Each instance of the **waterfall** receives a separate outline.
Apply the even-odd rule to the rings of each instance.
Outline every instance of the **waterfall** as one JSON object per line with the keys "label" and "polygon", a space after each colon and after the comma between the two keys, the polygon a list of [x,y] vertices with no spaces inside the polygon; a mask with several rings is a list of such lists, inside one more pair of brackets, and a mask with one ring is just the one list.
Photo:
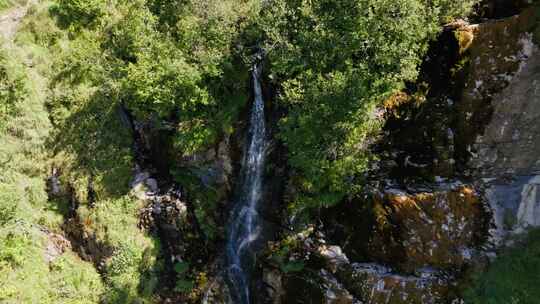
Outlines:
{"label": "waterfall", "polygon": [[242,182],[230,220],[226,247],[227,275],[234,304],[250,304],[250,271],[253,265],[253,243],[258,239],[261,232],[261,228],[258,211],[258,207],[261,200],[261,190],[265,160],[266,138],[266,131],[264,109],[264,105],[260,80],[260,67],[255,64],[252,74],[254,85],[254,101],[251,112],[249,130],[247,140],[247,148],[244,152],[242,167]]}

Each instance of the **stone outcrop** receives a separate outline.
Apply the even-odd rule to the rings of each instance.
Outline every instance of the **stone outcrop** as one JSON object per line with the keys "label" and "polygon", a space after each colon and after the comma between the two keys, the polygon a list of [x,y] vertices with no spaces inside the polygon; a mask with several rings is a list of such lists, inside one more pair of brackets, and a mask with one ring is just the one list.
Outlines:
{"label": "stone outcrop", "polygon": [[336,275],[325,269],[314,270],[313,268],[300,273],[286,275],[284,279],[284,285],[285,291],[280,299],[273,299],[273,303],[293,304],[298,303],[336,304],[362,304],[362,302],[355,298],[336,277]]}
{"label": "stone outcrop", "polygon": [[483,116],[489,118],[476,137],[472,137],[468,149],[472,152],[469,164],[473,176],[482,183],[486,190],[486,195],[494,214],[495,227],[491,232],[494,245],[500,245],[509,234],[523,232],[526,228],[540,225],[537,219],[540,214],[540,199],[537,195],[540,170],[540,51],[532,32],[536,13],[534,9],[528,9],[518,16],[465,28],[474,33],[474,41],[469,48],[470,53],[471,67],[466,87],[463,93],[463,105],[472,106],[465,112],[464,119]]}
{"label": "stone outcrop", "polygon": [[408,193],[397,190],[391,190],[375,195],[374,200],[375,219],[376,223],[374,227],[368,244],[370,256],[375,260],[388,264],[393,265],[405,273],[413,273],[417,269],[425,267],[431,267],[439,269],[459,269],[471,260],[471,252],[486,240],[489,226],[489,212],[482,201],[481,196],[471,185],[450,184],[438,186],[449,190],[439,189],[432,192]]}
{"label": "stone outcrop", "polygon": [[490,232],[491,236],[491,240],[494,245],[500,245],[504,244],[506,237],[514,234],[524,232],[527,228],[536,227],[540,227],[540,197],[538,196],[540,189],[540,176],[536,175],[527,175],[523,176],[513,176],[506,178],[495,178],[485,179],[486,195],[494,215],[493,217],[495,225]]}
{"label": "stone outcrop", "polygon": [[[470,109],[463,109],[463,120],[473,120],[475,116],[490,116],[489,122],[472,144],[473,154],[469,164],[476,171],[476,175],[493,177],[506,174],[519,175],[529,175],[535,172],[540,172],[540,96],[540,50],[533,40],[533,35],[527,31],[533,12],[527,11],[519,16],[464,28],[475,33],[474,41],[470,47],[471,70],[463,94],[463,100],[461,104]],[[481,100],[490,102],[485,104]]]}
{"label": "stone outcrop", "polygon": [[[433,190],[428,188],[406,189],[388,188],[373,192],[365,198],[363,203],[368,205],[366,213],[349,212],[356,204],[345,204],[335,209],[343,208],[345,212],[330,210],[331,215],[325,220],[326,232],[311,228],[302,233],[290,236],[281,246],[274,246],[278,252],[287,247],[287,255],[281,259],[290,262],[304,260],[305,268],[299,271],[285,272],[280,280],[283,291],[274,292],[273,303],[294,303],[298,299],[309,297],[310,303],[348,303],[395,304],[402,303],[425,304],[436,304],[459,299],[454,295],[458,286],[457,279],[469,268],[487,259],[480,253],[487,240],[490,218],[490,213],[481,193],[471,185],[455,182],[438,184]],[[348,230],[343,233],[347,237],[336,244],[339,223],[345,225]],[[365,223],[372,223],[370,229]],[[364,221],[354,220],[362,217]]]}
{"label": "stone outcrop", "polygon": [[355,264],[346,265],[339,271],[337,275],[353,294],[358,295],[362,299],[363,303],[368,303],[395,304],[399,303],[420,304],[437,304],[445,301],[448,297],[449,290],[451,286],[452,278],[446,274],[435,271],[431,269],[420,269],[417,276],[411,276],[399,274],[395,272],[390,268],[377,264],[369,264],[353,263]]}
{"label": "stone outcrop", "polygon": [[[432,268],[420,268],[416,270],[414,275],[408,275],[400,274],[393,269],[376,263],[351,263],[339,246],[323,246],[319,248],[318,254],[323,258],[327,270],[321,270],[322,277],[333,283],[334,289],[327,287],[325,294],[326,303],[382,303],[386,304],[399,303],[434,304],[445,300],[452,285],[452,278],[447,272],[437,271]],[[335,290],[339,291],[339,298],[333,290]],[[333,301],[340,298],[338,302]]]}
{"label": "stone outcrop", "polygon": [[[335,212],[335,218],[331,217],[326,223],[329,227],[327,239],[335,239],[340,233],[335,230],[338,222],[345,223],[347,231],[341,232],[348,237],[341,241],[340,246],[323,244],[318,247],[316,255],[324,261],[324,266],[353,297],[365,303],[422,303],[426,304],[443,302],[450,298],[456,299],[453,293],[457,287],[456,279],[469,268],[485,260],[481,251],[487,242],[491,216],[490,211],[481,193],[472,185],[455,182],[433,185],[433,189],[422,187],[405,189],[391,188],[373,191],[363,203],[368,205],[364,214],[352,212]],[[346,204],[342,208],[349,210],[356,204]],[[364,221],[356,221],[356,228],[352,218],[362,217]],[[348,253],[355,258],[347,257]]]}
{"label": "stone outcrop", "polygon": [[[302,280],[286,277],[284,287],[289,296],[294,287],[317,288],[311,293],[328,300],[332,296],[326,296],[322,276],[334,281],[351,296],[350,301],[375,304],[420,303],[459,303],[460,284],[468,273],[486,264],[493,255],[491,249],[501,244],[509,234],[519,233],[540,223],[540,50],[535,41],[536,11],[530,8],[515,16],[473,25],[461,22],[448,26],[424,64],[421,80],[428,82],[426,89],[419,85],[393,96],[385,105],[390,117],[384,130],[383,142],[375,148],[382,160],[375,168],[370,181],[372,188],[362,197],[355,198],[324,212],[323,240],[312,237],[303,243],[311,246],[312,258],[306,267],[325,271]],[[309,249],[290,255],[296,259]],[[323,261],[322,266],[312,259]]]}

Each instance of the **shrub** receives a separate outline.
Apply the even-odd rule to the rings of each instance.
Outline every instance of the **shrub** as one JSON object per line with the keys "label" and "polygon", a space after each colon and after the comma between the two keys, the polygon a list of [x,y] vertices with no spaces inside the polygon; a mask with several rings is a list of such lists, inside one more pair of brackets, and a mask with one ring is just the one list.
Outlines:
{"label": "shrub", "polygon": [[440,30],[440,20],[458,14],[465,14],[473,1],[427,1],[419,0],[379,1],[332,1],[328,0],[308,1],[280,0],[265,8],[260,22],[266,36],[266,45],[273,78],[282,81],[282,90],[278,97],[281,104],[287,108],[288,113],[280,122],[279,138],[285,143],[289,151],[289,161],[294,173],[293,182],[298,192],[291,200],[293,210],[331,205],[358,191],[362,182],[362,174],[366,169],[371,158],[367,148],[370,139],[377,130],[379,125],[375,109],[384,99],[401,88],[405,81],[415,81],[418,67],[430,41]]}
{"label": "shrub", "polygon": [[529,232],[524,241],[518,242],[519,246],[503,251],[486,272],[476,274],[474,278],[472,286],[465,294],[466,303],[475,304],[506,304],[510,303],[529,304],[536,304],[540,298],[540,290],[538,287],[538,281],[540,278],[540,230],[536,229]]}
{"label": "shrub", "polygon": [[55,5],[51,7],[51,13],[57,16],[60,25],[65,28],[72,26],[79,28],[94,25],[100,17],[105,16],[106,4],[106,0],[57,0]]}
{"label": "shrub", "polygon": [[479,0],[462,0],[458,1],[452,0],[429,0],[425,2],[430,10],[431,8],[431,14],[438,17],[438,20],[442,23],[447,23],[452,21],[456,18],[460,17],[465,18],[471,13],[473,6],[479,2]]}
{"label": "shrub", "polygon": [[3,194],[1,197],[0,195],[0,227],[4,226],[5,225],[15,219],[16,211],[16,205],[12,203],[13,202],[9,200],[5,200],[5,198]]}
{"label": "shrub", "polygon": [[0,0],[0,11],[6,9],[8,9],[16,5],[22,5],[26,4],[28,0]]}
{"label": "shrub", "polygon": [[0,128],[5,124],[5,120],[10,116],[14,116],[17,112],[17,106],[28,96],[28,90],[26,86],[26,78],[24,74],[18,66],[9,63],[9,59],[7,55],[4,51],[0,51]]}

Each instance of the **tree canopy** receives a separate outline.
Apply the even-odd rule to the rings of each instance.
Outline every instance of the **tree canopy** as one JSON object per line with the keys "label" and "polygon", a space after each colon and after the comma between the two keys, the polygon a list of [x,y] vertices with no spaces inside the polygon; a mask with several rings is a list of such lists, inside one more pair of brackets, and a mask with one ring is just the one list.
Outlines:
{"label": "tree canopy", "polygon": [[[59,0],[55,9],[60,21],[82,30],[73,40],[90,39],[97,48],[89,54],[101,68],[87,68],[90,72],[102,75],[86,77],[97,90],[104,90],[113,102],[125,104],[139,119],[158,121],[162,126],[176,130],[175,146],[181,154],[188,155],[209,147],[225,132],[231,132],[231,127],[249,97],[249,65],[255,49],[265,49],[267,63],[266,73],[278,89],[276,93],[279,104],[287,113],[280,121],[277,137],[288,147],[290,165],[294,172],[292,182],[298,191],[291,203],[301,209],[335,204],[347,194],[352,194],[361,187],[362,174],[368,166],[370,157],[366,148],[370,137],[375,133],[380,122],[376,109],[384,99],[403,87],[404,81],[415,81],[419,64],[430,40],[434,38],[443,23],[468,13],[475,1],[423,0],[351,0],[337,1],[277,0],[269,1],[235,0],[183,0],[91,1]],[[73,59],[67,58],[64,62],[68,70],[76,68]]]}

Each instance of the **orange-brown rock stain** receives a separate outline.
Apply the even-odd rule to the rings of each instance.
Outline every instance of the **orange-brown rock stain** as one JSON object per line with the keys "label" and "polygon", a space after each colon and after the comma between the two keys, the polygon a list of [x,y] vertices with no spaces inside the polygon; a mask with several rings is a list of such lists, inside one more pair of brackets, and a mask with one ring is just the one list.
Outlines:
{"label": "orange-brown rock stain", "polygon": [[470,258],[467,251],[475,246],[479,238],[487,234],[487,225],[484,224],[486,211],[478,193],[471,186],[460,186],[453,190],[429,193],[407,194],[388,193],[375,199],[375,211],[377,224],[371,238],[369,245],[373,255],[383,259],[383,262],[393,265],[397,262],[399,269],[406,273],[413,273],[416,268],[431,267],[439,269],[458,269]]}

